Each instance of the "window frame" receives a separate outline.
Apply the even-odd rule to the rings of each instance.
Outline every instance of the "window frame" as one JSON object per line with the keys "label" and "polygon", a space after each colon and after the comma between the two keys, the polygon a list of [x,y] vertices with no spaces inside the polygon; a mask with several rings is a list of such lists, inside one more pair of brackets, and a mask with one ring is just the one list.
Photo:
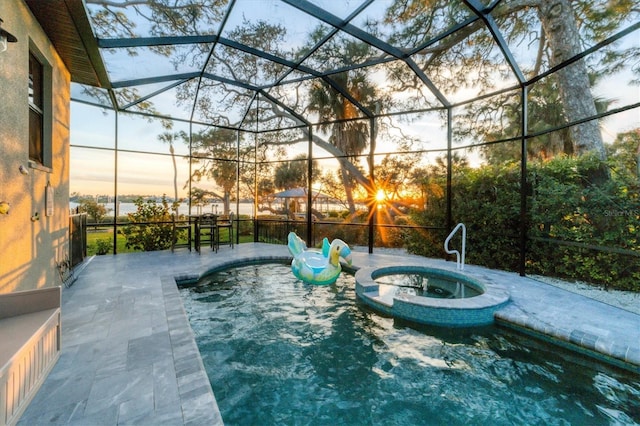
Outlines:
{"label": "window frame", "polygon": [[[31,44],[29,49],[28,70],[28,132],[28,163],[31,168],[48,172],[52,172],[52,67],[37,48]],[[32,91],[31,76],[31,71],[32,61],[39,65],[40,75],[40,105],[34,101],[34,95],[32,95]],[[41,119],[35,125],[39,125],[36,131],[40,133],[37,144],[39,149],[39,155],[33,155],[32,150],[32,137],[34,137],[34,123],[32,121],[33,116]]]}

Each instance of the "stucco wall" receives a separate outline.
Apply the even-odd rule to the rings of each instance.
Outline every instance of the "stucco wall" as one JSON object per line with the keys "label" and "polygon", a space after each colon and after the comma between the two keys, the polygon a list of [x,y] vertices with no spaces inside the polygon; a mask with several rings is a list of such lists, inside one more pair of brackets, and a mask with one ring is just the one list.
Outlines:
{"label": "stucco wall", "polygon": [[[70,94],[70,77],[66,68],[28,8],[21,0],[1,0],[0,5],[0,17],[4,20],[3,27],[18,38],[18,42],[9,44],[7,51],[0,53],[0,200],[11,203],[10,214],[0,215],[0,293],[60,285],[56,264],[68,254],[68,225]],[[30,46],[39,51],[52,68],[52,166],[50,171],[29,167],[28,78],[28,66]],[[48,218],[45,214],[45,187],[49,181],[54,190],[54,214]],[[19,167],[23,166],[29,171],[28,175],[21,174]],[[37,211],[40,220],[32,221],[32,217]]]}

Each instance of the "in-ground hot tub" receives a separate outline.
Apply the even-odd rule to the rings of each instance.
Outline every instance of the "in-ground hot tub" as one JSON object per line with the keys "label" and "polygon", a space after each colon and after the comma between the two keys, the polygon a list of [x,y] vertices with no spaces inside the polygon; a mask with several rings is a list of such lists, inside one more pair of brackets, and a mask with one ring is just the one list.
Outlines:
{"label": "in-ground hot tub", "polygon": [[503,287],[491,282],[478,280],[458,271],[457,272],[417,265],[399,265],[383,267],[369,267],[358,270],[355,275],[357,296],[367,305],[376,310],[392,316],[424,324],[453,327],[468,327],[494,324],[494,312],[509,302],[509,294]]}

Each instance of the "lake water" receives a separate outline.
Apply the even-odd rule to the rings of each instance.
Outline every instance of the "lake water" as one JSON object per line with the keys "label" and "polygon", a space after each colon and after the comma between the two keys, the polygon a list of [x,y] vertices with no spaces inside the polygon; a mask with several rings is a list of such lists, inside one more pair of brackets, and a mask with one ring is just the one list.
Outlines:
{"label": "lake water", "polygon": [[[212,203],[202,206],[199,211],[196,207],[192,207],[191,215],[207,213],[221,214],[223,209],[223,203]],[[118,216],[125,216],[130,213],[134,213],[137,209],[134,203],[123,203],[119,203]],[[253,217],[253,202],[241,202],[239,205],[239,214]],[[336,204],[323,204],[320,208],[322,212],[331,211],[340,211],[345,209],[344,206]],[[107,217],[114,217],[114,203],[99,203],[105,206],[108,210]],[[188,205],[182,204],[178,209],[179,214],[189,214]],[[75,202],[69,202],[69,209],[74,210],[79,204]],[[230,207],[232,212],[236,213],[236,203],[232,203]],[[273,208],[278,208],[282,205],[274,203]],[[270,214],[265,211],[258,214]]]}
{"label": "lake water", "polygon": [[[192,214],[205,213],[222,213],[223,207],[222,203],[213,203],[202,206],[201,211],[197,211],[196,207],[193,207],[191,212]],[[134,213],[137,209],[135,203],[119,203],[118,216],[125,216],[130,213]],[[239,214],[253,216],[253,203],[239,203]],[[102,203],[108,210],[107,216],[114,216],[114,203]],[[188,214],[188,205],[181,205],[178,210],[179,214]],[[69,205],[70,209],[75,209],[79,204],[75,202],[70,202]],[[232,202],[231,210],[235,212],[236,210],[236,204]]]}

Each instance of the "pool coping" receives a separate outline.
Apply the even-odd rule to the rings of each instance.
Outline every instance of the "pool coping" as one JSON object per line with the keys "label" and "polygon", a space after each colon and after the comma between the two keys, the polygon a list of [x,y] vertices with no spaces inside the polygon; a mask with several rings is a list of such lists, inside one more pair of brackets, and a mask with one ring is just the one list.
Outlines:
{"label": "pool coping", "polygon": [[212,389],[187,315],[174,277],[166,276],[161,279],[167,317],[169,335],[172,347],[174,368],[178,385],[178,393],[182,407],[182,413],[185,423],[217,425],[223,425],[223,420]]}

